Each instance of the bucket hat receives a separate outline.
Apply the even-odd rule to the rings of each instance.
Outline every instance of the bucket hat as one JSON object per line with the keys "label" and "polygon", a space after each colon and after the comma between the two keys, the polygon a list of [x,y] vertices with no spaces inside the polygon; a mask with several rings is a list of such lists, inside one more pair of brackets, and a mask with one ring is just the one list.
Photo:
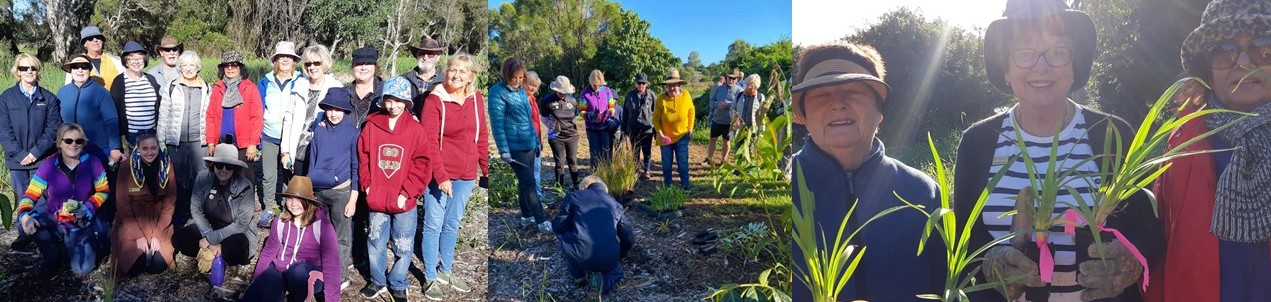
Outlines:
{"label": "bucket hat", "polygon": [[238,159],[238,150],[234,145],[228,144],[218,144],[214,149],[214,156],[204,157],[203,159],[208,162],[226,164],[234,165],[243,168],[247,167],[246,163]]}
{"label": "bucket hat", "polygon": [[1207,44],[1231,39],[1241,36],[1257,37],[1271,35],[1271,1],[1259,0],[1216,0],[1208,4],[1202,15],[1201,24],[1186,37],[1180,52],[1180,56],[1184,70],[1193,75],[1208,75],[1209,69],[1205,48]]}
{"label": "bucket hat", "polygon": [[564,76],[557,76],[554,81],[550,83],[549,88],[554,91],[565,94],[572,94],[576,91],[575,87],[571,84],[569,79]]}
{"label": "bucket hat", "polygon": [[412,55],[418,57],[420,52],[431,52],[440,53],[446,49],[440,45],[439,42],[427,36],[423,36],[420,40],[419,46],[408,45]]}
{"label": "bucket hat", "polygon": [[680,78],[680,74],[677,69],[672,69],[661,83],[661,84],[665,85],[672,84],[681,84],[687,82]]}
{"label": "bucket hat", "polygon": [[291,57],[298,62],[301,58],[296,52],[296,47],[295,43],[287,41],[281,41],[276,44],[274,53],[271,57],[271,61],[276,60],[278,56],[283,56],[283,55]]}
{"label": "bucket hat", "polygon": [[993,21],[986,30],[983,42],[984,59],[988,80],[999,90],[1008,93],[1013,92],[1005,80],[1005,72],[1008,67],[1009,45],[1015,30],[1022,24],[1035,23],[1052,20],[1059,21],[1066,27],[1066,31],[1073,41],[1073,59],[1070,64],[1073,70],[1073,83],[1069,91],[1076,91],[1085,86],[1088,81],[1096,54],[1096,32],[1093,20],[1084,12],[1070,9],[1063,0],[1008,0],[1002,18]]}

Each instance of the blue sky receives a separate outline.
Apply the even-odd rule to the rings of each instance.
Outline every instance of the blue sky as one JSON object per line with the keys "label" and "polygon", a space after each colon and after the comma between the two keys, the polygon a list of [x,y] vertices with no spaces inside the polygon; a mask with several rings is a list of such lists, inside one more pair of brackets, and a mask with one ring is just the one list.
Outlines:
{"label": "blue sky", "polygon": [[[711,1],[685,0],[634,0],[632,1],[618,1],[624,9],[634,11],[651,24],[651,34],[662,40],[663,44],[676,56],[686,61],[691,51],[698,51],[704,66],[723,59],[727,52],[728,45],[737,39],[743,39],[755,46],[767,44],[785,38],[791,37],[791,1],[758,0]],[[489,0],[489,5],[492,9],[512,0]]]}

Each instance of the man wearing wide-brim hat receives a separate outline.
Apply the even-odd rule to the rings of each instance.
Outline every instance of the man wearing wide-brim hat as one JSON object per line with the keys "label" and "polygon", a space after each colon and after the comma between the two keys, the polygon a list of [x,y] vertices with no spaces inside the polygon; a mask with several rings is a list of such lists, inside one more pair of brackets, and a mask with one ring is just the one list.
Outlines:
{"label": "man wearing wide-brim hat", "polygon": [[422,116],[423,99],[440,83],[444,81],[444,71],[438,69],[438,62],[441,56],[446,49],[437,41],[425,35],[420,40],[419,46],[409,45],[408,46],[412,54],[417,60],[417,66],[401,75],[401,77],[406,79],[412,84],[412,99],[414,104],[410,110],[417,116]]}
{"label": "man wearing wide-brim hat", "polygon": [[[792,187],[809,189],[815,195],[805,196],[796,189],[792,198],[796,210],[810,216],[810,224],[796,224],[797,232],[826,236],[829,244],[846,238],[834,238],[837,229],[846,218],[848,231],[861,228],[864,220],[887,208],[906,205],[900,199],[929,208],[937,207],[937,185],[926,174],[887,156],[882,141],[875,137],[883,117],[882,113],[891,89],[883,80],[886,72],[882,57],[870,46],[837,42],[833,44],[813,45],[804,50],[796,66],[793,93],[793,114],[805,122],[809,135],[807,141],[794,157],[794,176]],[[914,295],[940,292],[944,278],[943,245],[937,240],[929,240],[922,255],[915,255],[927,218],[917,211],[899,211],[874,221],[851,242],[869,247],[854,276],[836,299],[840,300],[899,301],[921,301]],[[794,279],[792,298],[797,301],[812,301],[810,287],[799,278]],[[792,250],[797,271],[809,271],[803,255],[817,252],[796,247]],[[823,252],[830,247],[818,239],[817,250]],[[852,217],[846,216],[854,205],[856,210]]]}
{"label": "man wearing wide-brim hat", "polygon": [[[93,68],[90,75],[100,77],[104,86],[108,88],[109,83],[112,83],[114,78],[124,71],[123,61],[118,57],[104,52],[104,45],[106,42],[106,38],[98,27],[94,26],[87,26],[80,30],[80,36],[81,42],[85,49],[85,54],[88,58]],[[63,84],[69,84],[72,80],[70,74],[67,74]]]}
{"label": "man wearing wide-brim hat", "polygon": [[178,58],[184,51],[184,44],[171,37],[163,37],[158,45],[154,46],[154,50],[161,60],[160,64],[149,69],[147,72],[152,75],[164,85],[180,78],[181,76],[178,67]]}

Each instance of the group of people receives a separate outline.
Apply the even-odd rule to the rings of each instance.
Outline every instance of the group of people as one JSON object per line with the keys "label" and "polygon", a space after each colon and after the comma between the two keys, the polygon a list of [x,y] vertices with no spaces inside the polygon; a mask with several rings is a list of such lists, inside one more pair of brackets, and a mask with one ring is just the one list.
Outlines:
{"label": "group of people", "polygon": [[[17,245],[36,243],[43,259],[42,273],[56,273],[66,258],[76,276],[90,274],[104,258],[110,257],[119,277],[162,272],[177,266],[176,255],[190,257],[205,274],[217,263],[224,263],[226,274],[250,275],[250,284],[239,298],[250,301],[314,298],[337,302],[353,271],[355,255],[369,266],[369,277],[361,295],[370,299],[386,293],[404,302],[414,246],[418,245],[425,270],[424,297],[441,301],[444,286],[465,293],[471,288],[453,272],[453,261],[459,225],[474,187],[484,185],[488,167],[485,99],[476,87],[477,60],[466,53],[452,54],[442,69],[437,66],[445,48],[427,36],[410,48],[419,65],[402,75],[385,80],[379,79],[378,53],[371,47],[352,51],[353,83],[341,84],[331,72],[335,62],[328,47],[311,44],[298,53],[294,42],[278,42],[270,59],[273,69],[255,81],[249,80],[243,55],[236,51],[223,51],[213,83],[201,77],[202,59],[173,38],[164,38],[151,52],[135,41],[126,41],[118,58],[103,51],[106,38],[97,27],[87,26],[80,33],[85,52],[62,63],[67,82],[55,93],[39,86],[42,62],[29,54],[17,54],[11,71],[19,81],[0,95],[0,141],[17,197]],[[353,236],[366,238],[365,254],[353,255]],[[390,239],[395,256],[391,270],[387,265]],[[159,64],[143,72],[152,55],[159,57]]]}
{"label": "group of people", "polygon": [[[1045,237],[1053,253],[1053,274],[1039,270],[1039,260],[1004,242],[988,249],[978,267],[977,282],[1002,282],[997,289],[971,293],[973,301],[1265,301],[1271,298],[1271,288],[1265,285],[1271,274],[1271,227],[1264,215],[1266,191],[1270,188],[1267,141],[1271,141],[1271,55],[1271,1],[1215,0],[1206,7],[1200,24],[1185,39],[1179,53],[1185,73],[1208,84],[1190,82],[1172,99],[1180,117],[1208,107],[1234,111],[1210,114],[1184,123],[1168,138],[1167,150],[1195,141],[1183,151],[1224,150],[1171,159],[1168,168],[1151,187],[1154,203],[1143,193],[1129,197],[1108,220],[1106,227],[1118,229],[1124,238],[1079,248],[1072,234],[1055,227]],[[1123,119],[1082,106],[1067,96],[1086,85],[1097,53],[1096,28],[1090,17],[1059,0],[1009,0],[1003,17],[991,23],[984,34],[986,78],[997,89],[1012,95],[1017,103],[1009,109],[966,128],[957,151],[952,196],[959,222],[975,219],[967,245],[974,249],[1011,233],[1016,196],[1030,189],[1029,170],[1044,170],[1052,159],[1074,179],[1056,198],[1056,214],[1081,200],[1092,201],[1100,181],[1087,179],[1108,168],[1088,159],[1125,149],[1134,131]],[[939,207],[939,189],[929,176],[886,155],[882,142],[875,137],[892,89],[885,81],[884,55],[868,45],[835,43],[809,46],[802,51],[796,66],[793,109],[796,121],[807,126],[810,138],[793,159],[805,177],[796,179],[795,188],[805,184],[815,195],[815,202],[795,190],[795,207],[816,206],[815,220],[821,225],[837,225],[846,218],[852,229],[886,208],[904,205],[900,199],[930,208]],[[941,293],[945,282],[944,242],[931,240],[922,254],[914,256],[927,218],[914,211],[901,211],[882,217],[863,230],[855,243],[870,248],[838,300],[917,301],[917,294]],[[796,278],[794,300],[811,300],[808,285]],[[981,194],[988,194],[981,217],[968,217]],[[1034,157],[1035,167],[1014,159],[1025,152]],[[1058,144],[1059,157],[1048,157],[1052,144]],[[812,252],[795,248],[794,260]],[[853,200],[860,200],[852,217],[847,217]],[[1037,296],[1030,288],[1049,287]],[[1105,143],[1119,144],[1123,148],[1104,148]],[[1239,121],[1240,113],[1256,114]]]}

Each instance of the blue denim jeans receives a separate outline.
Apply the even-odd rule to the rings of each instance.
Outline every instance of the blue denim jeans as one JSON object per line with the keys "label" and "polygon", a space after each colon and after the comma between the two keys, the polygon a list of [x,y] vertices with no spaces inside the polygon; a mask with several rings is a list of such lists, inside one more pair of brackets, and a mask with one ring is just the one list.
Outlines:
{"label": "blue denim jeans", "polygon": [[[453,258],[457,242],[457,234],[461,221],[465,214],[466,206],[475,185],[475,180],[459,180],[455,179],[451,181],[453,196],[447,196],[439,190],[436,182],[431,183],[425,194],[424,213],[424,222],[422,240],[419,245],[423,255],[424,272],[427,280],[437,280],[437,272],[448,274],[452,273]],[[437,266],[440,256],[440,267]]]}
{"label": "blue denim jeans", "polygon": [[[372,211],[368,213],[369,228],[368,233],[368,254],[370,270],[370,283],[382,286],[387,285],[392,290],[406,290],[410,283],[407,278],[408,270],[411,265],[414,234],[416,228],[417,208],[409,211],[397,214],[390,214]],[[391,239],[393,245],[394,261],[391,271],[387,271],[387,245]]]}
{"label": "blue denim jeans", "polygon": [[26,237],[33,236],[42,257],[42,261],[45,266],[57,265],[64,257],[68,257],[72,272],[78,276],[85,276],[93,271],[97,265],[97,246],[101,241],[97,235],[98,231],[93,228],[100,228],[108,233],[107,226],[95,220],[86,228],[62,229],[51,215],[37,213],[29,217],[37,221],[39,225],[34,234],[28,234],[18,226],[19,236]]}
{"label": "blue denim jeans", "polygon": [[589,145],[590,163],[593,170],[595,169],[601,159],[606,159],[611,157],[612,152],[614,131],[608,130],[601,130],[587,129],[586,131]]}
{"label": "blue denim jeans", "polygon": [[674,157],[674,164],[678,165],[678,171],[680,175],[681,182],[681,186],[686,187],[690,186],[689,178],[688,153],[690,138],[686,136],[679,139],[679,140],[669,145],[661,146],[662,169],[664,180],[664,185],[669,186],[672,184],[671,171],[672,160]]}

